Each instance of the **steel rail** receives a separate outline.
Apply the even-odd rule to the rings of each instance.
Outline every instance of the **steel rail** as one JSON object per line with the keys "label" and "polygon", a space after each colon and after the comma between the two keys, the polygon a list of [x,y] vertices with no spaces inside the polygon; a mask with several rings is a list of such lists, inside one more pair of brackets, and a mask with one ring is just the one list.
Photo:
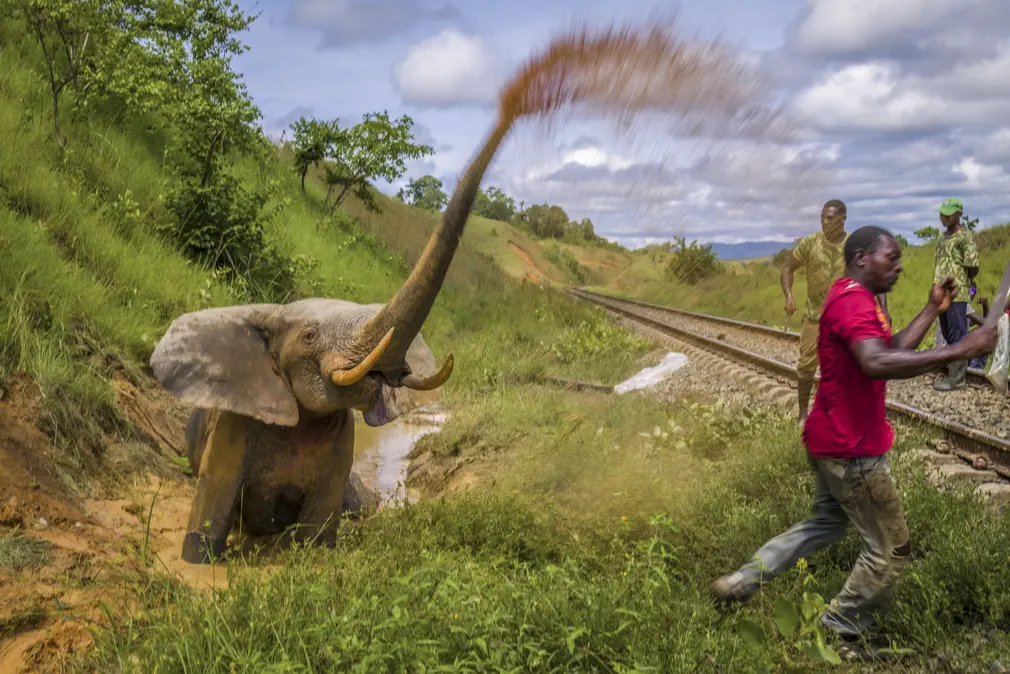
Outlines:
{"label": "steel rail", "polygon": [[[784,340],[795,342],[799,340],[800,334],[794,331],[780,330],[769,326],[718,316],[690,311],[673,307],[626,298],[610,296],[578,288],[574,290],[585,295],[609,300],[613,299],[630,304],[677,315],[682,315],[717,324],[730,326]],[[986,371],[975,368],[968,368],[967,373],[968,380],[977,385],[992,388],[991,384],[986,377]],[[936,371],[945,373],[945,368]]]}
{"label": "steel rail", "polygon": [[[644,325],[704,348],[757,367],[791,381],[796,381],[797,375],[794,367],[718,340],[698,335],[682,328],[637,313],[621,305],[642,304],[624,299],[603,296],[573,288],[568,288],[571,294],[604,307]],[[1004,461],[1010,454],[1010,441],[888,398],[886,402],[887,411],[895,415],[927,423],[947,431],[958,439],[981,444],[998,453]],[[1002,476],[1010,478],[1010,471],[1006,467],[992,468]]]}

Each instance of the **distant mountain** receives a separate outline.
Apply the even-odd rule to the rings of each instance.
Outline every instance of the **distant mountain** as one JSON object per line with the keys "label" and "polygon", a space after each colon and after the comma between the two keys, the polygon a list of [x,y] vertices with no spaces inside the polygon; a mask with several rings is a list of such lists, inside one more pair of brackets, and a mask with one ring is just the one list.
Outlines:
{"label": "distant mountain", "polygon": [[786,247],[791,247],[792,241],[777,242],[773,241],[764,241],[762,242],[745,242],[730,244],[712,243],[712,249],[722,260],[735,260],[769,256]]}

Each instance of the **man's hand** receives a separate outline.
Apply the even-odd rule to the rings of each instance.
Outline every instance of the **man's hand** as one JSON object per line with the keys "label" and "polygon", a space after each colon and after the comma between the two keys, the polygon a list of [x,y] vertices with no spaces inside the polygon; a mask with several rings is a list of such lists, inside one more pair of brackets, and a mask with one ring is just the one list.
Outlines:
{"label": "man's hand", "polygon": [[983,325],[971,331],[956,344],[952,347],[960,353],[961,357],[968,359],[973,358],[991,353],[995,348],[997,340],[997,326],[994,324],[989,326]]}
{"label": "man's hand", "polygon": [[957,285],[952,276],[947,275],[938,283],[932,287],[929,296],[929,302],[936,307],[939,314],[947,310],[955,297],[957,292]]}
{"label": "man's hand", "polygon": [[786,313],[790,316],[796,311],[796,307],[795,302],[792,296],[788,296],[784,308]]}

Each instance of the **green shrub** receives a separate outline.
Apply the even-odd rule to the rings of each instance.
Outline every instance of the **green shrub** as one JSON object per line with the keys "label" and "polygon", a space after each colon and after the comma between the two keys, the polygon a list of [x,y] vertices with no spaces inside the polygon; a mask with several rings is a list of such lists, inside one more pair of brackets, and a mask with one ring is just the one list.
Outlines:
{"label": "green shrub", "polygon": [[689,285],[693,285],[717,273],[722,270],[722,265],[717,256],[712,250],[711,244],[699,245],[697,241],[693,241],[687,246],[684,237],[676,238],[676,246],[672,252],[672,256],[667,268],[668,275],[681,282]]}

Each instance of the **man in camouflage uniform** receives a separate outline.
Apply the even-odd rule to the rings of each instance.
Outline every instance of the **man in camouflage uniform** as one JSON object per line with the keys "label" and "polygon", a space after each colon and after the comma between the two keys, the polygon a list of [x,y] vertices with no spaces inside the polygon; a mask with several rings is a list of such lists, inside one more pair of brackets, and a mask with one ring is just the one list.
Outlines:
{"label": "man in camouflage uniform", "polygon": [[[968,333],[967,312],[972,282],[978,271],[978,254],[972,233],[961,226],[963,202],[956,198],[949,198],[943,202],[938,210],[945,229],[937,241],[934,270],[934,284],[949,274],[957,282],[957,295],[946,311],[939,316],[939,324],[946,344],[956,344]],[[946,377],[940,377],[933,383],[933,388],[939,391],[950,391],[964,387],[968,364],[967,359],[948,364]]]}
{"label": "man in camouflage uniform", "polygon": [[807,415],[814,376],[818,366],[817,351],[820,312],[828,291],[835,280],[841,277],[845,269],[843,254],[844,245],[848,235],[844,230],[847,215],[845,204],[839,200],[830,200],[823,205],[821,216],[821,231],[806,236],[798,242],[782,268],[780,279],[785,298],[785,311],[790,316],[796,311],[796,305],[792,295],[793,278],[796,270],[805,268],[807,279],[807,298],[800,332],[797,392],[800,424],[804,422]]}

